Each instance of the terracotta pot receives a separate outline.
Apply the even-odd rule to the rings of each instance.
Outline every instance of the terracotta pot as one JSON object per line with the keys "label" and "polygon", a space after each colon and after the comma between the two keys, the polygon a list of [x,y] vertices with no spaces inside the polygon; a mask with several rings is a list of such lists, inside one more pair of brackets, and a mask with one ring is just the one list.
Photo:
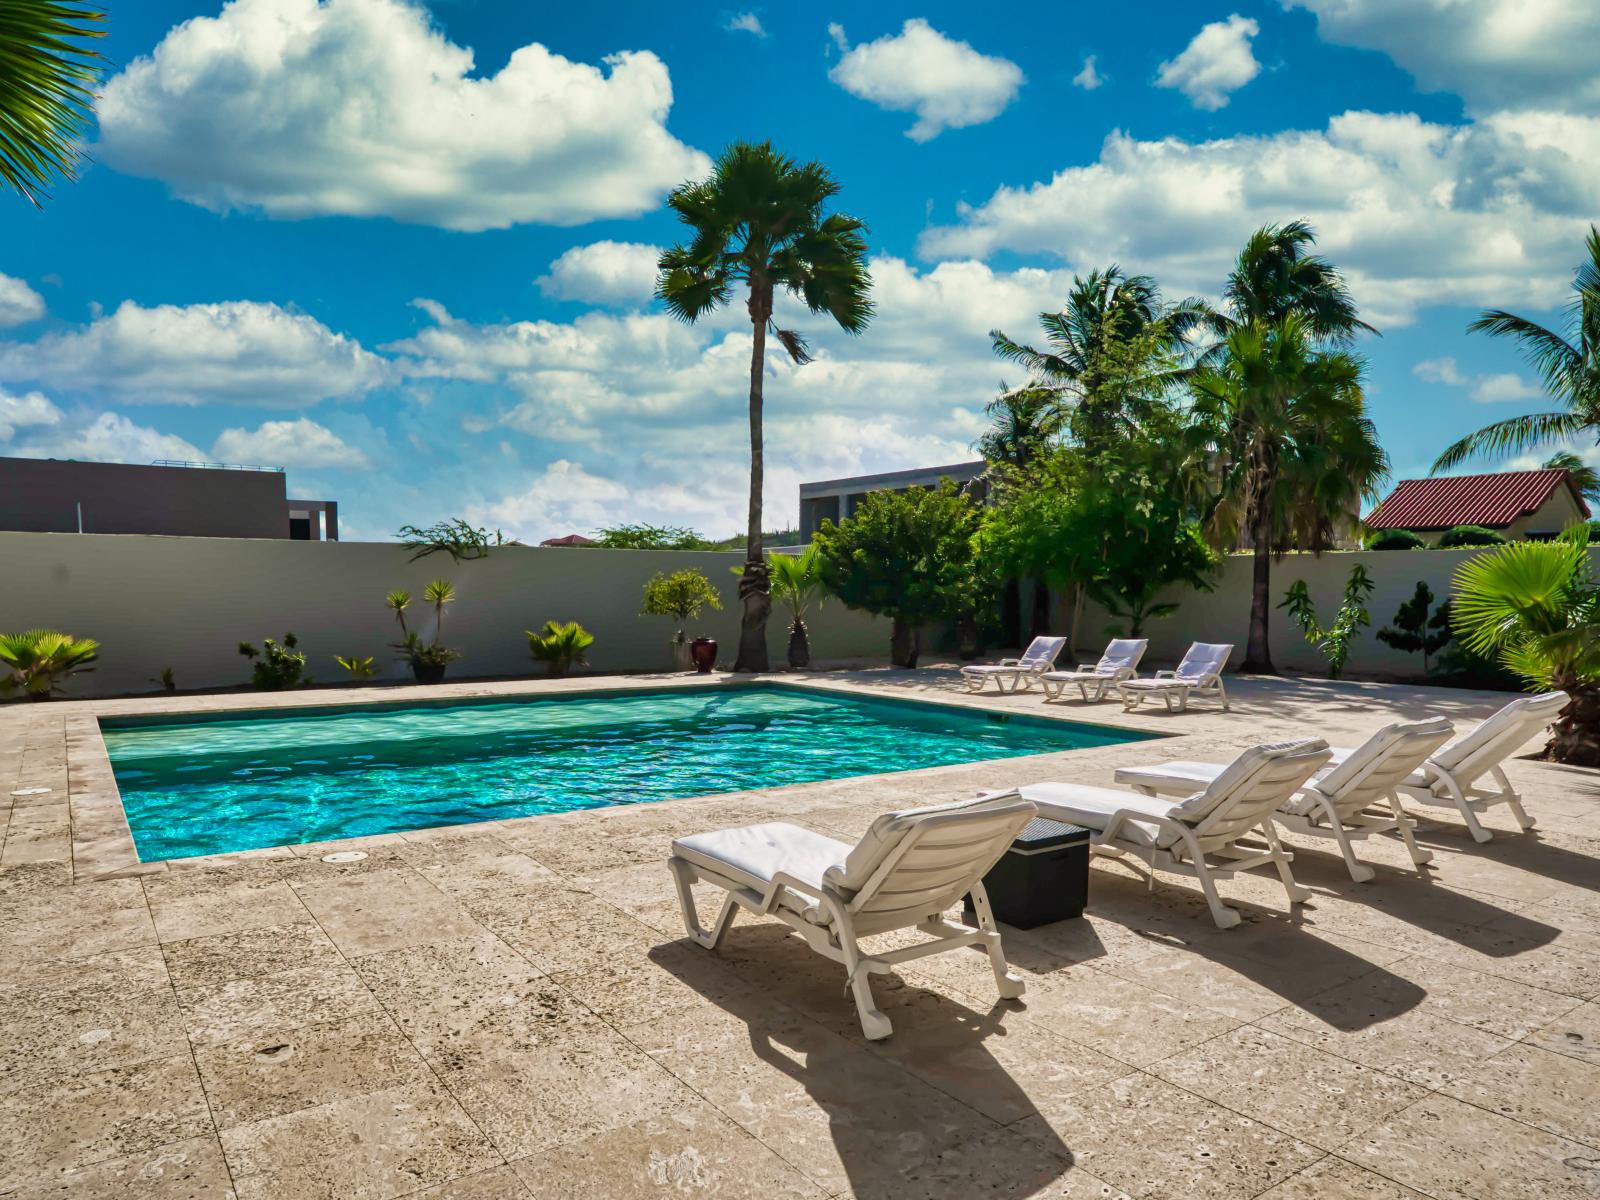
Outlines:
{"label": "terracotta pot", "polygon": [[703,637],[694,639],[689,643],[690,655],[698,673],[710,673],[715,664],[718,647],[718,643],[713,639]]}

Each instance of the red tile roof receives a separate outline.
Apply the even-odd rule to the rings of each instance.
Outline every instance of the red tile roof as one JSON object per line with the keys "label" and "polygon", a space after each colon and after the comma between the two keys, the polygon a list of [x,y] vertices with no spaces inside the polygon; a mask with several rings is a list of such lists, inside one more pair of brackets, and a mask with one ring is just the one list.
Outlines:
{"label": "red tile roof", "polygon": [[[1377,529],[1441,530],[1460,525],[1476,525],[1494,529],[1504,528],[1523,516],[1537,511],[1561,485],[1571,487],[1567,471],[1560,469],[1542,470],[1403,480],[1366,519],[1367,526]],[[1573,496],[1586,518],[1590,510],[1573,488]]]}
{"label": "red tile roof", "polygon": [[547,539],[540,542],[540,546],[551,547],[577,547],[593,545],[595,540],[576,533]]}

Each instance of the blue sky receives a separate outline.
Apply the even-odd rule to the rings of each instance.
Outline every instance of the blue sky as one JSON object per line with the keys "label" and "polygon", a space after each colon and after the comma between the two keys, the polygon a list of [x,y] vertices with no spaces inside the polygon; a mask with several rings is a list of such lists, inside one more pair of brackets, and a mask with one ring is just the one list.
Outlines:
{"label": "blue sky", "polygon": [[767,388],[770,526],[793,520],[798,481],[969,458],[982,407],[1000,381],[1020,382],[989,353],[987,329],[1031,337],[1036,312],[1059,305],[1074,272],[1112,263],[1157,276],[1171,297],[1213,293],[1244,234],[1264,221],[1310,217],[1382,338],[1368,341],[1371,405],[1398,476],[1422,472],[1444,443],[1489,420],[1546,406],[1511,346],[1464,334],[1478,308],[1497,304],[1555,321],[1589,220],[1600,215],[1600,15],[1587,0],[1300,0],[1282,4],[712,6],[615,3],[602,8],[453,0],[236,0],[232,4],[110,0],[110,63],[90,167],[36,213],[15,199],[0,247],[0,453],[114,459],[199,458],[286,465],[292,494],[339,499],[345,537],[383,539],[400,524],[463,515],[530,539],[639,519],[734,533],[743,507],[747,328],[740,305],[695,329],[673,323],[649,300],[653,250],[677,237],[661,198],[730,139],[771,137],[786,153],[826,161],[844,185],[838,205],[869,222],[879,317],[857,340],[795,314],[820,353],[807,368],[773,362]]}

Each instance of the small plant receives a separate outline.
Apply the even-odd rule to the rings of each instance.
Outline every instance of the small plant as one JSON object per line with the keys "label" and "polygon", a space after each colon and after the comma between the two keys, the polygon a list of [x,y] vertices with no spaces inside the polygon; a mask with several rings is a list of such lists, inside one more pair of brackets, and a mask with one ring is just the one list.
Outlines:
{"label": "small plant", "polygon": [[1295,581],[1278,607],[1287,610],[1290,618],[1300,627],[1307,641],[1319,651],[1329,664],[1328,678],[1338,679],[1348,660],[1351,645],[1362,627],[1370,625],[1371,619],[1365,604],[1375,587],[1364,565],[1356,564],[1346,582],[1341,603],[1332,625],[1324,629],[1318,622],[1315,605],[1303,580]]}
{"label": "small plant", "polygon": [[385,603],[394,613],[401,632],[401,640],[391,645],[410,666],[418,682],[441,682],[447,664],[460,658],[460,653],[444,645],[442,641],[442,627],[445,608],[457,598],[453,585],[448,580],[436,579],[424,587],[423,599],[434,606],[435,614],[433,642],[425,642],[420,633],[408,629],[405,614],[411,603],[411,595],[403,589],[394,590],[386,596]]}
{"label": "small plant", "polygon": [[404,524],[394,535],[412,552],[410,561],[415,561],[436,553],[447,553],[456,562],[487,557],[491,550],[502,546],[522,544],[514,539],[508,539],[502,531],[473,526],[459,518],[439,522],[427,528]]}
{"label": "small plant", "polygon": [[692,568],[670,573],[658,572],[645,584],[641,614],[674,618],[678,625],[672,640],[676,657],[682,666],[687,653],[684,624],[698,617],[703,607],[721,610],[722,603],[720,595],[708,577],[701,571]]}
{"label": "small plant", "polygon": [[335,656],[336,663],[347,672],[353,681],[364,681],[369,680],[376,676],[377,670],[372,656],[361,657],[351,656]]}
{"label": "small plant", "polygon": [[1393,627],[1385,626],[1377,631],[1376,638],[1393,648],[1406,653],[1422,652],[1424,680],[1431,678],[1430,658],[1452,641],[1453,635],[1450,625],[1450,601],[1446,601],[1436,609],[1432,607],[1435,596],[1425,581],[1418,581],[1413,597],[1400,606],[1393,619]]}
{"label": "small plant", "polygon": [[170,694],[177,691],[173,668],[169,666],[163,669],[157,677],[151,680],[160,684],[164,691]]}
{"label": "small plant", "polygon": [[715,544],[692,529],[685,527],[657,526],[646,524],[629,524],[599,530],[591,544],[592,548],[704,550],[715,549]]}
{"label": "small plant", "polygon": [[585,650],[594,643],[594,637],[577,622],[559,622],[549,619],[541,632],[525,631],[533,658],[546,664],[549,676],[553,678],[563,677],[575,666],[588,666]]}
{"label": "small plant", "polygon": [[1485,527],[1473,525],[1460,525],[1447,530],[1440,538],[1437,544],[1438,548],[1455,548],[1492,546],[1506,544],[1507,539],[1501,534]]}
{"label": "small plant", "polygon": [[1416,534],[1408,530],[1400,529],[1393,529],[1375,533],[1366,540],[1365,548],[1369,550],[1414,550],[1427,548],[1427,544]]}
{"label": "small plant", "polygon": [[310,685],[312,681],[304,672],[307,661],[306,653],[297,651],[297,640],[293,632],[285,634],[281,645],[270,638],[264,639],[262,649],[258,651],[251,643],[240,642],[239,653],[253,662],[251,685],[260,690],[288,690]]}
{"label": "small plant", "polygon": [[9,695],[16,692],[35,700],[44,700],[60,689],[61,681],[73,674],[94,670],[89,664],[97,659],[98,642],[87,638],[78,638],[52,630],[37,629],[15,634],[0,634],[0,667],[7,668],[9,673],[0,677],[0,694]]}

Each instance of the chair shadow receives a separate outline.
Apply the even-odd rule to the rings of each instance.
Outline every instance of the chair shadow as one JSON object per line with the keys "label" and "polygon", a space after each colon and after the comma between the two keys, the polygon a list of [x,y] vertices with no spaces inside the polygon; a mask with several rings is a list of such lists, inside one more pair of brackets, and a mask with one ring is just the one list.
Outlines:
{"label": "chair shadow", "polygon": [[[677,948],[693,946],[684,940],[652,948],[651,960],[747,1027],[752,1051],[762,1062],[801,1086],[824,1117],[854,1200],[900,1200],[911,1195],[932,1200],[965,1200],[979,1194],[1038,1194],[1072,1170],[1073,1152],[1045,1127],[1018,1144],[1027,1150],[1024,1163],[1004,1153],[952,1166],[946,1160],[970,1142],[999,1133],[1004,1125],[897,1060],[926,1048],[943,1067],[959,1059],[961,1086],[982,1085],[984,1109],[1017,1121],[1038,1110],[1024,1090],[987,1049],[991,1039],[1006,1037],[1006,1021],[1020,1010],[1005,1001],[984,1012],[968,1008],[957,999],[893,977],[874,976],[880,1004],[895,1022],[895,1034],[884,1043],[867,1043],[860,1033],[841,967],[818,956],[782,926],[767,924],[734,929],[724,944],[733,954],[700,950],[685,955]],[[951,1110],[970,1123],[970,1135],[950,1128]],[[730,991],[725,983],[730,970],[751,985]],[[942,1093],[938,1116],[929,1113],[929,1089]],[[993,1178],[974,1177],[987,1166]]]}

